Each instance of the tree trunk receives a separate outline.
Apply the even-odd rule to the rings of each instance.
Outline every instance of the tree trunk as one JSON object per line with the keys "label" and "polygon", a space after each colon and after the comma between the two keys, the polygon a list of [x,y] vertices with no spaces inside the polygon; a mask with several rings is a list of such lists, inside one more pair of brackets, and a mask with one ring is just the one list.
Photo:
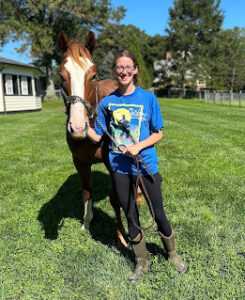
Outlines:
{"label": "tree trunk", "polygon": [[54,83],[52,77],[52,72],[50,67],[46,66],[46,80],[47,84],[46,93],[45,97],[48,98],[56,98]]}

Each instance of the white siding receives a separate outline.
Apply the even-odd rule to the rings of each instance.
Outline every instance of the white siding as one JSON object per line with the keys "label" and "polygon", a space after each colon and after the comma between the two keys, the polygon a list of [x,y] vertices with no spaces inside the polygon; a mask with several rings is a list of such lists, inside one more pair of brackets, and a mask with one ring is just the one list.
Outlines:
{"label": "white siding", "polygon": [[34,110],[41,109],[41,99],[40,97],[30,96],[5,96],[6,109],[7,113],[9,111],[15,111]]}
{"label": "white siding", "polygon": [[[5,100],[6,108],[6,112],[33,110],[37,110],[41,109],[41,97],[36,95],[34,78],[35,76],[31,69],[30,70],[24,69],[22,70],[19,66],[18,68],[14,68],[14,66],[9,66],[3,70],[3,74],[7,74],[20,76],[24,76],[31,77],[32,95],[4,95],[4,89],[2,85],[3,83],[1,79],[0,84],[0,112],[4,112],[4,109],[3,100]],[[19,82],[19,77],[18,80],[18,85],[19,93],[21,90],[21,82]],[[26,93],[25,87],[23,84],[22,89],[22,93]]]}

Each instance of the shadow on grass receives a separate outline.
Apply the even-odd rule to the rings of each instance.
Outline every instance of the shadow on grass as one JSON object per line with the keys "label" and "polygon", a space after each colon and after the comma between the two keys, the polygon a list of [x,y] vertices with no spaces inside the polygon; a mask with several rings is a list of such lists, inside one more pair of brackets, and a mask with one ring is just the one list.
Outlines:
{"label": "shadow on grass", "polygon": [[[63,218],[71,218],[79,220],[82,225],[83,219],[83,213],[84,211],[80,178],[78,174],[73,174],[65,181],[56,194],[51,200],[43,205],[40,210],[37,218],[42,225],[45,234],[45,238],[52,240],[57,239],[59,230],[63,227]],[[91,235],[91,238],[104,244],[110,247],[114,246],[119,249],[122,254],[123,255],[132,261],[134,261],[134,256],[131,250],[128,249],[117,243],[116,232],[116,224],[115,219],[110,216],[99,208],[93,207],[93,211],[94,217],[89,230]],[[110,183],[110,175],[97,171],[92,172],[93,201],[98,202],[105,198],[109,193]],[[147,243],[147,247],[150,253],[154,255],[160,254],[164,254],[164,251],[154,244]]]}
{"label": "shadow on grass", "polygon": [[[83,213],[84,211],[80,178],[78,174],[73,174],[65,181],[56,194],[50,201],[44,204],[40,210],[37,218],[42,225],[42,227],[45,233],[45,238],[53,240],[57,238],[59,229],[62,227],[62,220],[65,218],[73,218],[79,220],[82,224],[83,218]],[[109,175],[98,171],[94,171],[96,172],[92,172],[93,194],[93,201],[98,202],[105,198],[109,193],[110,184],[110,180]],[[115,228],[115,224],[112,227],[114,220],[102,211],[99,212],[99,209],[94,208],[93,210],[95,222],[100,219],[104,220],[105,224],[109,224],[105,227]]]}

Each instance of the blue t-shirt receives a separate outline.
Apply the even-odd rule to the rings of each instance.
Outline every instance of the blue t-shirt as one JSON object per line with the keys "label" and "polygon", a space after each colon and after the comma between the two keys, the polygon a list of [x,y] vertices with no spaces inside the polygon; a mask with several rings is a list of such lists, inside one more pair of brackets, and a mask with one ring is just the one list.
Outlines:
{"label": "blue t-shirt", "polygon": [[[136,87],[134,92],[129,95],[121,95],[118,90],[102,99],[98,107],[98,118],[103,126],[112,136],[117,145],[123,145],[128,146],[146,139],[150,136],[152,132],[156,132],[164,126],[159,105],[154,94],[138,87]],[[125,155],[118,151],[118,150],[111,141],[110,146],[110,152],[109,154],[110,164],[113,171],[126,174],[137,174],[137,172],[133,158]],[[153,175],[158,171],[158,160],[156,151],[154,145],[153,145],[142,150],[140,154],[144,160]],[[102,136],[104,134],[98,122],[95,122],[95,130],[97,134]],[[143,163],[140,163],[140,173],[143,175],[149,175]]]}

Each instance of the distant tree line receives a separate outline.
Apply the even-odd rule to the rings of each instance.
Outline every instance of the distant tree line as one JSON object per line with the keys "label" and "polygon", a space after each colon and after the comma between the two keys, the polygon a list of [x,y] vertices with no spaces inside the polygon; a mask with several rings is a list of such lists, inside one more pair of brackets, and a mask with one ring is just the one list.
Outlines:
{"label": "distant tree line", "polygon": [[167,34],[167,49],[173,53],[172,75],[166,79],[170,80],[174,80],[181,89],[187,83],[186,76],[190,70],[194,79],[205,80],[209,89],[228,89],[231,91],[235,89],[241,89],[245,88],[245,29],[236,27],[233,29],[222,30],[222,25],[224,18],[224,11],[219,8],[220,4],[220,0],[174,0],[174,7],[169,9],[169,28],[166,30]]}
{"label": "distant tree line", "polygon": [[[97,37],[97,46],[94,56],[97,67],[99,79],[111,77],[111,63],[116,52],[125,48],[133,51],[138,59],[140,72],[140,85],[146,88],[151,87],[154,77],[159,76],[161,86],[168,86],[171,82],[175,82],[176,86],[182,88],[187,84],[187,74],[191,72],[193,79],[205,80],[209,89],[221,89],[236,90],[245,88],[245,28],[236,28],[223,30],[222,25],[224,18],[224,11],[219,8],[221,0],[174,0],[174,6],[169,8],[169,14],[168,27],[165,34],[161,35],[150,36],[138,28],[132,25],[120,25],[120,21],[125,16],[126,10],[123,6],[114,7],[109,0],[59,0],[55,1],[41,0],[14,0],[10,1],[2,0],[0,4],[0,47],[11,40],[19,40],[24,41],[18,50],[21,54],[29,48],[34,64],[44,69],[47,77],[52,77],[57,84],[59,82],[58,67],[61,61],[61,54],[57,47],[57,36],[60,29],[64,30],[69,37],[83,41],[88,31],[93,30]],[[153,62],[164,59],[167,51],[171,52],[173,60],[169,71],[163,68],[154,72]]]}

